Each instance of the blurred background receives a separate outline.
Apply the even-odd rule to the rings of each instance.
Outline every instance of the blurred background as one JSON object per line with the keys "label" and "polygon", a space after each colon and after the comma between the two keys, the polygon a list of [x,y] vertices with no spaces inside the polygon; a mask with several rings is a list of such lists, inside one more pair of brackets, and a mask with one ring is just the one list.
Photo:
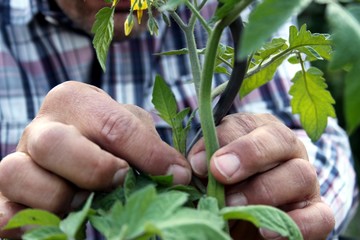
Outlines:
{"label": "blurred background", "polygon": [[[346,130],[346,126],[344,118],[343,105],[344,78],[344,72],[340,71],[329,71],[327,68],[326,62],[319,61],[312,64],[319,68],[324,72],[324,76],[327,81],[330,90],[336,102],[335,106],[338,119],[341,126]],[[299,17],[299,26],[306,22],[307,28],[313,33],[329,33],[329,28],[325,19],[324,12],[325,14],[325,9],[324,5],[316,4],[312,3]],[[358,174],[357,179],[359,186],[360,184],[360,129],[358,129],[349,135],[352,149],[354,155],[354,159],[356,170]],[[350,223],[346,231],[343,235],[352,239],[356,239],[360,240],[360,209],[358,209],[356,214],[354,218]],[[360,105],[359,108],[360,111]]]}

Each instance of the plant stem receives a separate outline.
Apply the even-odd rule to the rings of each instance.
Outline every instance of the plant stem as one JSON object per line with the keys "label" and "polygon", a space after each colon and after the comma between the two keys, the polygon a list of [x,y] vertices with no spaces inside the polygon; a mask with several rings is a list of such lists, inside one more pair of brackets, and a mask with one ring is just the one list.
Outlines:
{"label": "plant stem", "polygon": [[188,1],[185,2],[185,3],[188,8],[190,9],[193,14],[191,17],[191,18],[196,17],[200,22],[204,28],[207,32],[209,34],[211,33],[211,29],[206,21],[202,16],[198,10]]}
{"label": "plant stem", "polygon": [[[213,119],[212,103],[211,92],[213,73],[217,51],[221,36],[224,29],[229,25],[238,17],[240,13],[253,0],[245,0],[247,1],[242,1],[235,5],[234,9],[223,19],[218,22],[209,37],[206,48],[205,57],[199,94],[199,109],[200,121],[205,143],[206,153],[208,161],[208,166],[210,166],[210,160],[212,156],[219,147],[218,139],[217,138],[215,125]],[[208,175],[208,183],[207,192],[208,196],[214,197],[218,200],[219,208],[223,208],[225,204],[224,186],[216,181],[209,168]]]}

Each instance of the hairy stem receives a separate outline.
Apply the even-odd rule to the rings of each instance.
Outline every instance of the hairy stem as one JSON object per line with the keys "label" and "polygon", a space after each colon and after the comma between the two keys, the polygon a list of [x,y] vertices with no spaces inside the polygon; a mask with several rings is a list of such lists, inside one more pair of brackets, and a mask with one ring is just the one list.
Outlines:
{"label": "hairy stem", "polygon": [[[252,0],[240,1],[227,16],[216,24],[214,29],[210,35],[207,43],[205,55],[205,59],[199,93],[199,111],[201,127],[202,128],[208,162],[208,166],[210,166],[210,161],[211,157],[219,147],[219,145],[216,133],[215,124],[213,120],[212,101],[211,91],[213,74],[217,52],[217,50],[223,30],[233,22],[238,17],[240,13]],[[216,181],[209,168],[207,195],[214,197],[218,200],[219,208],[224,208],[225,204],[224,186]]]}

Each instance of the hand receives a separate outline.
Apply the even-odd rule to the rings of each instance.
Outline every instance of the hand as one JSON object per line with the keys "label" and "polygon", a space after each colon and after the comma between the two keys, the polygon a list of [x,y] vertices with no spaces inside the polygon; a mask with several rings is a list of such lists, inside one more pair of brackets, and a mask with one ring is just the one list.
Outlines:
{"label": "hand", "polygon": [[[173,174],[175,183],[186,184],[190,181],[191,175],[190,166],[181,154],[161,140],[154,127],[151,116],[143,110],[135,106],[123,105],[116,102],[100,89],[84,84],[76,82],[67,82],[58,86],[49,92],[37,116],[25,130],[18,145],[17,152],[7,156],[0,162],[0,210],[1,214],[0,227],[4,225],[15,212],[25,207],[41,208],[60,214],[66,213],[80,205],[87,197],[90,191],[97,190],[109,190],[121,184],[128,170],[130,164],[147,173],[156,175]],[[15,237],[14,232],[0,232],[1,237]]]}
{"label": "hand", "polygon": [[[287,212],[298,225],[305,239],[325,239],[334,226],[334,217],[331,210],[321,199],[316,171],[309,161],[305,147],[292,131],[274,117],[270,115],[235,114],[225,117],[217,129],[218,136],[221,147],[211,158],[210,169],[216,179],[226,185],[226,200],[228,205],[238,205],[263,204],[277,207]],[[231,232],[234,239],[261,239],[260,234],[267,239],[275,239],[274,233],[264,230],[259,231],[243,222],[237,222],[231,226]],[[201,177],[206,177],[207,171],[203,142],[201,139],[193,148],[189,154],[188,158],[195,174]]]}

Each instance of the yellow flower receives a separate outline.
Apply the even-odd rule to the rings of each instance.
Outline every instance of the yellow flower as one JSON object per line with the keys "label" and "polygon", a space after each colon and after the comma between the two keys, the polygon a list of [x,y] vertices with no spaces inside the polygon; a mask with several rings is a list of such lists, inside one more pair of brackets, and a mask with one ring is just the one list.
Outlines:
{"label": "yellow flower", "polygon": [[128,16],[124,24],[125,34],[127,36],[131,33],[134,23],[132,15],[128,15]]}
{"label": "yellow flower", "polygon": [[131,6],[134,8],[132,9],[137,11],[137,15],[138,23],[141,24],[141,20],[143,15],[143,10],[146,10],[148,8],[147,1],[148,0],[131,0]]}

